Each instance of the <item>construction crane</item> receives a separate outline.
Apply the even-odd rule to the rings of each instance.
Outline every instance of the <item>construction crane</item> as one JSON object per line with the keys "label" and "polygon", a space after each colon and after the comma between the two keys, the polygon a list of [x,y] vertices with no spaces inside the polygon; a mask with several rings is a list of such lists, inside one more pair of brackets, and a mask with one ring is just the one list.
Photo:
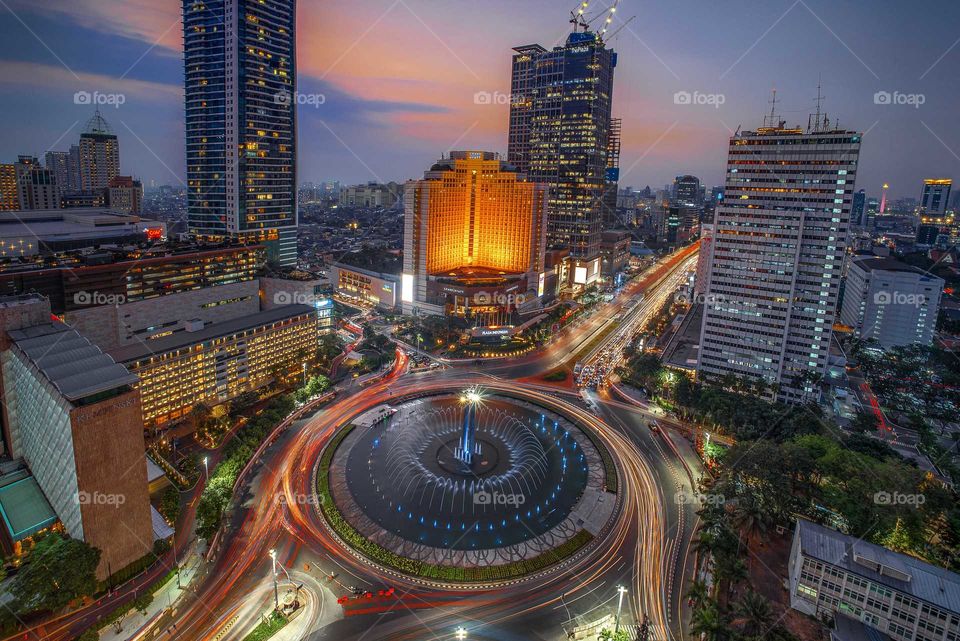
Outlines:
{"label": "construction crane", "polygon": [[578,5],[579,6],[570,12],[570,18],[569,22],[573,25],[573,31],[576,32],[578,28],[582,28],[585,33],[589,26],[584,15],[587,8],[588,8],[589,2],[585,0]]}

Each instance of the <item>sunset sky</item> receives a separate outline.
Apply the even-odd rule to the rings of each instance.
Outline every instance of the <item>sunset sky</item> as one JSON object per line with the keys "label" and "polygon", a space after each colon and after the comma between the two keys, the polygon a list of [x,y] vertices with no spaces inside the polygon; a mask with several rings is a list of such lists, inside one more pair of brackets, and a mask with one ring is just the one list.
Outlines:
{"label": "sunset sky", "polygon": [[[875,195],[886,180],[894,197],[918,196],[923,176],[960,177],[960,3],[954,1],[850,0],[684,0],[658,1],[622,0],[613,29],[635,16],[611,43],[620,56],[615,78],[614,114],[623,118],[622,185],[661,187],[679,173],[693,173],[712,186],[722,180],[727,139],[737,127],[755,128],[769,109],[770,88],[776,87],[783,117],[791,124],[806,124],[822,76],[824,108],[841,126],[866,131],[857,186]],[[299,113],[299,180],[337,179],[349,183],[417,177],[441,154],[453,148],[506,151],[507,104],[476,104],[476,92],[508,93],[511,47],[531,43],[552,46],[566,37],[572,0],[300,0],[298,8],[299,92],[324,95],[323,104],[302,104]],[[124,94],[125,103],[102,109],[120,139],[122,172],[159,184],[182,184],[184,177],[181,2],[171,0],[0,0],[3,37],[0,41],[0,99],[7,124],[0,140],[0,161],[9,162],[22,152],[40,156],[48,149],[66,150],[78,137],[93,107],[74,104],[75,91]],[[674,104],[675,92],[723,95],[719,106]],[[875,104],[875,93],[886,92],[906,104]],[[590,11],[609,4],[592,2]]]}

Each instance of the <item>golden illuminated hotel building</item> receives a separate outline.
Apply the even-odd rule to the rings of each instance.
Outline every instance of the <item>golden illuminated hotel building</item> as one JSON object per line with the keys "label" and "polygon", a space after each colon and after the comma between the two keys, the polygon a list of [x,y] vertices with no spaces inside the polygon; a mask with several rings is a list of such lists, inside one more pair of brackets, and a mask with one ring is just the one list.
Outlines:
{"label": "golden illuminated hotel building", "polygon": [[309,305],[286,305],[225,322],[206,325],[188,326],[186,331],[113,350],[110,355],[140,379],[134,386],[140,391],[144,428],[154,428],[185,417],[197,403],[216,405],[248,390],[257,389],[279,378],[299,375],[304,363],[315,357],[317,341],[317,310]]}
{"label": "golden illuminated hotel building", "polygon": [[408,182],[405,189],[404,269],[401,280],[401,299],[405,313],[447,314],[465,317],[483,324],[502,324],[517,311],[535,308],[542,293],[546,229],[546,186],[528,181],[512,164],[501,160],[494,152],[458,151],[436,162],[421,180]]}

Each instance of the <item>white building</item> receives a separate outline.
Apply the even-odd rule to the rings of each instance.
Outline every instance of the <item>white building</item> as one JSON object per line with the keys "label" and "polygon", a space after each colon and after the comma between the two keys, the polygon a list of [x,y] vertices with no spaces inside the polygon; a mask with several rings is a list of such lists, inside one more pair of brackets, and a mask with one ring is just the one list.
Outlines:
{"label": "white building", "polygon": [[821,619],[839,614],[854,618],[897,641],[955,641],[960,633],[960,576],[947,570],[800,518],[795,531],[789,564],[789,587],[791,608]]}
{"label": "white building", "polygon": [[944,280],[894,259],[871,256],[855,257],[850,263],[840,318],[843,324],[853,327],[858,337],[865,339],[874,339],[885,348],[917,343],[928,345],[932,343],[943,288]]}
{"label": "white building", "polygon": [[811,385],[801,381],[805,372],[824,375],[836,310],[862,136],[855,131],[787,129],[781,126],[743,132],[730,139],[724,199],[716,210],[709,284],[702,327],[698,376],[716,379],[728,375],[763,381],[779,389],[779,399],[790,403],[804,400]]}

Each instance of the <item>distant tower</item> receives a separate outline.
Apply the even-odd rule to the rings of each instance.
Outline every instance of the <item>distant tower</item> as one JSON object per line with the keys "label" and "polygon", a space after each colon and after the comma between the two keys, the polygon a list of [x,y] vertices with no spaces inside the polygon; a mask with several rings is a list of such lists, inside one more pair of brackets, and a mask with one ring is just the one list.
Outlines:
{"label": "distant tower", "polygon": [[85,191],[100,190],[107,188],[110,182],[119,175],[119,146],[117,137],[113,132],[109,124],[97,109],[94,116],[87,122],[84,133],[81,134],[79,144],[79,167],[80,189]]}

